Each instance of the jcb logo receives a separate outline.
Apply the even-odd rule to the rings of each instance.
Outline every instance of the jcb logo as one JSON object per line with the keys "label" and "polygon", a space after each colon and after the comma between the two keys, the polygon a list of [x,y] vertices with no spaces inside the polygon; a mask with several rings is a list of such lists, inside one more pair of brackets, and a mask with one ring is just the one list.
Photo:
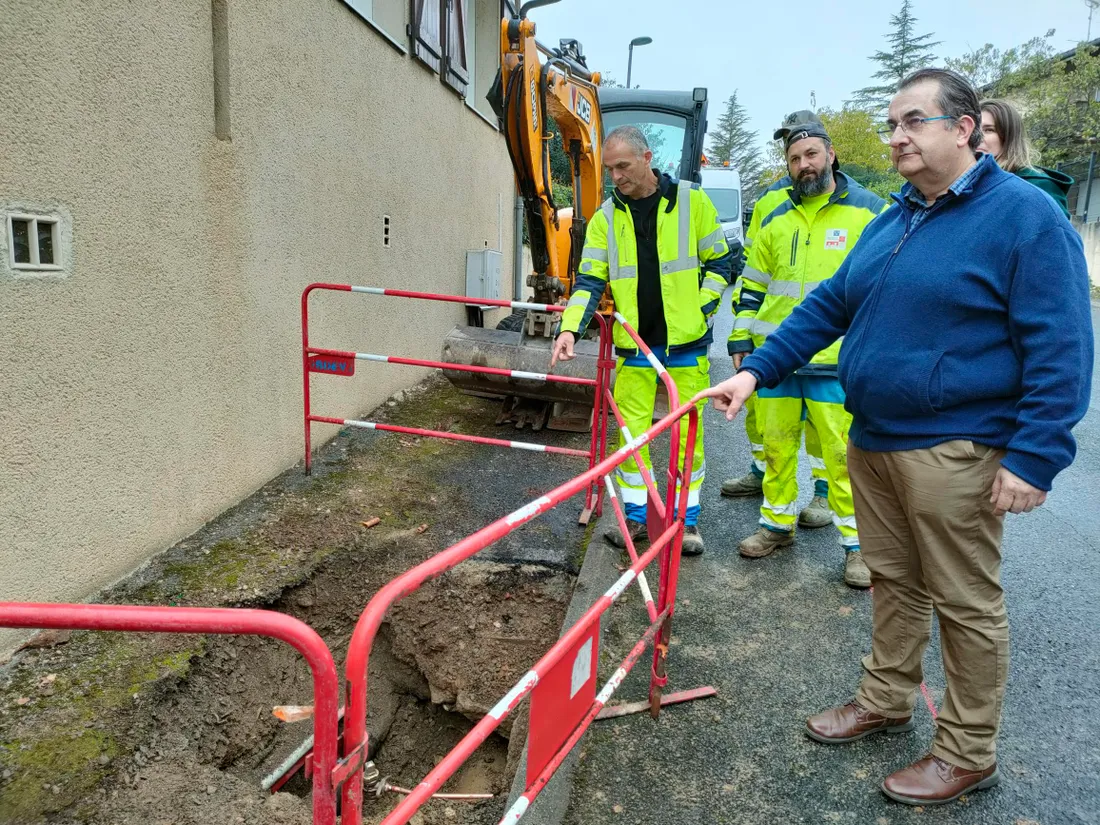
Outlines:
{"label": "jcb logo", "polygon": [[532,118],[532,128],[537,131],[539,126],[538,101],[536,80],[532,79],[530,83],[531,116]]}
{"label": "jcb logo", "polygon": [[591,103],[583,96],[578,94],[576,100],[576,105],[575,107],[577,115],[588,125],[591,121]]}

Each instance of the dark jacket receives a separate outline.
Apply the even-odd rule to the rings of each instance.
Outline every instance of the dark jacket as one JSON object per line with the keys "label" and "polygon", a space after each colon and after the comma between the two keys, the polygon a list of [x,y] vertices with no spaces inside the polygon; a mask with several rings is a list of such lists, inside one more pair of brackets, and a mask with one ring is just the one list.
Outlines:
{"label": "dark jacket", "polygon": [[1069,217],[1067,197],[1069,189],[1074,183],[1074,179],[1070,176],[1059,171],[1040,167],[1026,167],[1015,172],[1017,176],[1039,188],[1053,198],[1067,218]]}
{"label": "dark jacket", "polygon": [[976,175],[956,196],[939,198],[921,223],[912,229],[914,206],[896,194],[897,205],[873,220],[836,274],[816,289],[742,366],[771,388],[843,334],[838,372],[853,419],[849,438],[860,449],[887,452],[925,448],[960,438],[1008,451],[1002,465],[1035,487],[1049,491],[1055,475],[1070,465],[1077,449],[1071,430],[1088,410],[1093,359],[1088,273],[1081,240],[1050,198],[998,167],[990,155],[981,157]]}

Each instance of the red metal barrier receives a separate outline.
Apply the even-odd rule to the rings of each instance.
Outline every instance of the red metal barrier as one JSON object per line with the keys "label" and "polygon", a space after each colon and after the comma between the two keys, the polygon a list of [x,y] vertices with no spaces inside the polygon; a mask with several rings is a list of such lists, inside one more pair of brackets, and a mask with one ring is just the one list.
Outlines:
{"label": "red metal barrier", "polygon": [[[676,583],[698,423],[699,408],[691,402],[679,406],[676,388],[665,369],[620,315],[616,317],[652,363],[668,390],[672,412],[643,433],[631,437],[623,447],[581,475],[461,541],[388,583],[374,596],[361,615],[350,642],[345,667],[347,698],[343,744],[348,775],[343,790],[343,825],[361,825],[364,790],[361,772],[369,760],[366,722],[367,718],[368,659],[376,635],[390,606],[425,583],[458,565],[520,526],[585,489],[594,486],[656,436],[669,430],[672,438],[668,471],[669,487],[663,512],[650,518],[651,547],[639,556],[627,537],[633,564],[622,576],[544,656],[383,821],[382,825],[404,824],[445,783],[523,699],[548,681],[562,681],[560,666],[571,666],[574,683],[566,712],[571,715],[549,747],[542,748],[543,764],[529,764],[528,788],[504,821],[517,822],[581,735],[593,721],[651,640],[656,640],[650,690],[651,713],[660,712],[662,688],[668,683],[665,667],[671,619],[675,609]],[[636,578],[642,587],[642,570],[660,555],[659,602],[654,606],[647,587],[643,589],[652,624],[599,695],[595,695],[593,665],[600,617]],[[687,445],[682,463],[679,459],[678,423],[685,414],[689,417]],[[579,675],[592,695],[577,701]],[[597,435],[603,443],[607,439],[606,410]],[[612,492],[611,500],[623,525],[619,502]],[[649,478],[650,499],[660,499]]]}
{"label": "red metal barrier", "polygon": [[304,656],[312,671],[314,691],[313,822],[317,825],[336,825],[336,813],[339,679],[332,656],[320,636],[306,624],[292,617],[272,611],[249,609],[169,607],[128,605],[0,603],[0,626],[16,628],[42,628],[134,632],[192,633],[232,635],[258,635],[279,639],[291,645]]}
{"label": "red metal barrier", "polygon": [[[314,283],[304,289],[301,298],[301,313],[305,454],[305,470],[308,475],[312,468],[311,423],[322,423],[400,433],[516,449],[588,458],[591,469],[606,455],[607,414],[604,390],[610,386],[613,364],[610,325],[604,315],[595,315],[600,331],[599,353],[596,379],[578,378],[470,365],[313,347],[309,341],[308,297],[316,289],[463,304],[472,306],[526,309],[541,312],[564,312],[564,306],[338,284]],[[594,414],[589,452],[510,440],[456,434],[447,432],[314,415],[311,408],[310,372],[319,372],[349,376],[354,374],[355,363],[360,360],[511,377],[522,379],[589,386],[594,388]],[[594,483],[588,490],[580,522],[585,525],[593,512],[600,513],[600,489]],[[321,367],[316,366],[318,357],[325,359]]]}

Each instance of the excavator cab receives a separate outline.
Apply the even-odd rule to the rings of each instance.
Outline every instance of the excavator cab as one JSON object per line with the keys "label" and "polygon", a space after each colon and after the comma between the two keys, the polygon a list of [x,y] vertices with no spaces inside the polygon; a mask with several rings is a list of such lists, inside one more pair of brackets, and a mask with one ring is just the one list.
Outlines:
{"label": "excavator cab", "polygon": [[[700,170],[707,124],[707,88],[696,88],[692,92],[658,91],[604,87],[600,89],[600,106],[605,134],[620,126],[633,125],[639,128],[646,136],[654,155],[653,166],[659,171],[680,179],[701,182]],[[605,180],[605,190],[610,196],[610,182]]]}
{"label": "excavator cab", "polygon": [[[645,133],[654,153],[654,168],[678,178],[699,182],[706,123],[707,89],[682,92],[601,87],[599,74],[588,69],[579,41],[565,39],[553,50],[535,40],[535,24],[526,17],[529,10],[558,0],[530,0],[501,25],[501,71],[489,96],[500,122],[524,207],[534,271],[527,275],[527,302],[564,305],[572,290],[588,220],[610,193],[602,165],[602,142],[607,133],[620,125],[636,125]],[[468,394],[504,399],[498,423],[582,432],[591,428],[594,387],[444,370],[451,383]],[[458,325],[445,337],[441,361],[533,373],[546,373],[559,318],[558,313],[529,312],[512,315],[494,329]],[[548,120],[556,124],[572,170],[572,208],[557,207],[550,171],[550,146],[553,135]],[[557,366],[556,373],[573,377],[596,378],[597,342],[581,339],[575,347],[576,359]],[[608,315],[614,310],[608,290],[598,311]]]}

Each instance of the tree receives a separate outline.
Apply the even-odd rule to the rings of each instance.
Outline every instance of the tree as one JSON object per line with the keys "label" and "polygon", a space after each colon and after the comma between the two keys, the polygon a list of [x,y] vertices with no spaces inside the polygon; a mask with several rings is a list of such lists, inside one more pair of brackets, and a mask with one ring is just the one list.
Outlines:
{"label": "tree", "polygon": [[932,41],[933,34],[929,33],[919,35],[915,33],[917,20],[913,15],[910,0],[903,0],[900,11],[889,19],[893,31],[885,36],[891,48],[887,51],[878,51],[869,58],[881,66],[871,77],[884,82],[879,85],[865,87],[856,91],[850,105],[880,116],[886,108],[900,81],[912,71],[929,65],[936,59],[932,49],[941,44],[941,41]]}
{"label": "tree", "polygon": [[727,100],[723,113],[719,118],[717,127],[711,132],[708,150],[714,160],[721,164],[728,162],[732,166],[738,168],[743,192],[756,192],[759,187],[763,164],[757,138],[757,132],[748,130],[749,119],[744,109],[739,103],[736,90]]}
{"label": "tree", "polygon": [[945,60],[945,66],[966,77],[974,87],[980,90],[992,87],[1009,76],[1036,64],[1047,62],[1054,51],[1049,41],[1056,31],[1050,28],[1044,36],[1033,38],[1020,46],[1001,51],[988,43],[957,58],[949,58]]}
{"label": "tree", "polygon": [[995,95],[1008,98],[1016,104],[1023,115],[1028,133],[1045,166],[1053,166],[1060,161],[1074,160],[1087,154],[1093,143],[1100,138],[1100,53],[1088,45],[1081,45],[1072,58],[1056,61],[1035,61],[1021,69],[1000,79],[991,90]]}
{"label": "tree", "polygon": [[824,109],[819,112],[841,165],[841,171],[868,189],[886,199],[891,192],[897,192],[905,182],[893,167],[888,146],[882,142],[875,130],[877,126],[876,120],[870,112],[852,107],[846,107],[839,111]]}

